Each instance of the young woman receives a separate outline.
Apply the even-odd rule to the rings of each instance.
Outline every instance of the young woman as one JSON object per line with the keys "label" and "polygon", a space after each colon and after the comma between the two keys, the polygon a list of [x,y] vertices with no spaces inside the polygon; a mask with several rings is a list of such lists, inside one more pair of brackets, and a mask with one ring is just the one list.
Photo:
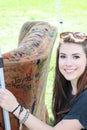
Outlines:
{"label": "young woman", "polygon": [[65,32],[60,34],[60,39],[59,46],[57,51],[56,66],[55,77],[53,94],[52,107],[53,112],[55,121],[55,125],[52,127],[44,123],[28,112],[30,111],[26,109],[22,106],[18,102],[14,95],[9,91],[6,89],[4,90],[0,89],[0,106],[8,111],[13,113],[20,121],[21,126],[23,124],[24,124],[31,130],[80,130],[82,129],[87,130],[87,37],[84,33],[76,32]]}

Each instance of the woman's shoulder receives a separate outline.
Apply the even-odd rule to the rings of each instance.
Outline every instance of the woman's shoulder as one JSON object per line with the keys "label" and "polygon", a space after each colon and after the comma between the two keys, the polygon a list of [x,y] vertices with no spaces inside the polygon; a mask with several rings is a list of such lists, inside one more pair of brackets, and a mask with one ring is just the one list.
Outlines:
{"label": "woman's shoulder", "polygon": [[87,88],[83,90],[82,95],[85,94],[87,94]]}
{"label": "woman's shoulder", "polygon": [[81,104],[84,105],[82,104],[87,103],[87,89],[84,90],[84,91],[80,93],[78,97],[76,99],[74,103],[75,103],[75,104],[80,102],[80,106]]}
{"label": "woman's shoulder", "polygon": [[86,98],[87,96],[87,89],[85,89],[85,90],[81,92],[77,99],[82,98]]}
{"label": "woman's shoulder", "polygon": [[65,115],[63,119],[75,119],[79,120],[79,121],[84,127],[85,128],[87,129],[87,89],[84,90],[84,91],[80,93],[80,94],[73,103],[69,112]]}

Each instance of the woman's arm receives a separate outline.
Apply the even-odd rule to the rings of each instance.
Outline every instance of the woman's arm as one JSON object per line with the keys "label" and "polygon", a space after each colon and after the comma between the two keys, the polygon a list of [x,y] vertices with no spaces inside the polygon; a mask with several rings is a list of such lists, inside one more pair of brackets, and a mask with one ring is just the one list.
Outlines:
{"label": "woman's arm", "polygon": [[[63,120],[56,125],[57,126],[52,127],[48,125],[41,121],[31,114],[29,114],[28,118],[25,122],[24,124],[31,130],[80,130],[82,127],[81,123],[77,120],[75,119],[71,120],[73,119],[69,120]],[[9,91],[6,89],[4,90],[0,89],[0,106],[10,112],[12,112],[18,105],[19,104],[17,100],[13,94]],[[19,108],[18,106],[18,108],[13,114],[20,120],[22,120],[24,117],[26,113],[26,109],[24,108],[19,117],[20,106]]]}

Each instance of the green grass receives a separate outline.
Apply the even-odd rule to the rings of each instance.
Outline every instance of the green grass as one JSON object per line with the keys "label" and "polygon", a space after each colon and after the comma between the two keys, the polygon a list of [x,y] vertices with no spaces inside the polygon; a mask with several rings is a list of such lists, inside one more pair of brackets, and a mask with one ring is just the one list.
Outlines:
{"label": "green grass", "polygon": [[[55,22],[55,17],[56,19],[57,9],[55,8],[56,2],[53,0],[52,4],[50,0],[46,1],[48,0],[41,1],[43,0],[32,1],[34,0],[19,0],[21,1],[17,0],[5,0],[0,2],[0,42],[1,40],[0,45],[2,45],[2,49],[4,52],[8,50],[13,49],[15,47],[17,47],[17,42],[20,29],[24,22],[31,20],[42,20],[52,22],[52,17]],[[47,3],[50,5],[49,7],[47,4]]]}
{"label": "green grass", "polygon": [[81,0],[77,1],[73,0],[74,1],[65,0],[67,1],[61,0],[61,6],[62,16],[64,23],[63,27],[64,25],[64,31],[71,31],[69,30],[75,31],[79,31],[86,32],[87,34],[87,29],[84,27],[86,27],[87,19],[86,15],[87,13],[87,1],[86,0],[80,1]]}
{"label": "green grass", "polygon": [[[7,51],[11,50],[17,47],[18,38],[20,29],[24,22],[31,20],[40,20],[47,21],[58,27],[58,30],[60,34],[61,28],[59,21],[60,17],[59,16],[59,12],[58,1],[56,0],[15,0],[2,0],[4,1],[0,1],[0,44],[3,53]],[[63,21],[63,31],[81,31],[87,33],[87,27],[86,29],[87,23],[87,0],[80,1],[72,0],[74,1],[66,0],[60,0],[60,6],[61,4],[60,10],[61,8],[61,13]],[[54,46],[52,55],[49,69],[47,85],[46,94],[46,102],[49,114],[51,119],[53,119],[52,113],[51,111],[51,107],[52,89],[54,76],[55,60],[55,51],[57,47],[58,41],[58,39],[57,39]]]}

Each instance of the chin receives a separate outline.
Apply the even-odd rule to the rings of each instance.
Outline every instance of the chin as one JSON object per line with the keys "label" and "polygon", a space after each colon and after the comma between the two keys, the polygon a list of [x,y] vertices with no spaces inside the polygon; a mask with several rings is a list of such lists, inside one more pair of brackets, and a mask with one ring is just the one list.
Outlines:
{"label": "chin", "polygon": [[76,79],[76,77],[66,76],[65,75],[65,79],[71,81]]}

